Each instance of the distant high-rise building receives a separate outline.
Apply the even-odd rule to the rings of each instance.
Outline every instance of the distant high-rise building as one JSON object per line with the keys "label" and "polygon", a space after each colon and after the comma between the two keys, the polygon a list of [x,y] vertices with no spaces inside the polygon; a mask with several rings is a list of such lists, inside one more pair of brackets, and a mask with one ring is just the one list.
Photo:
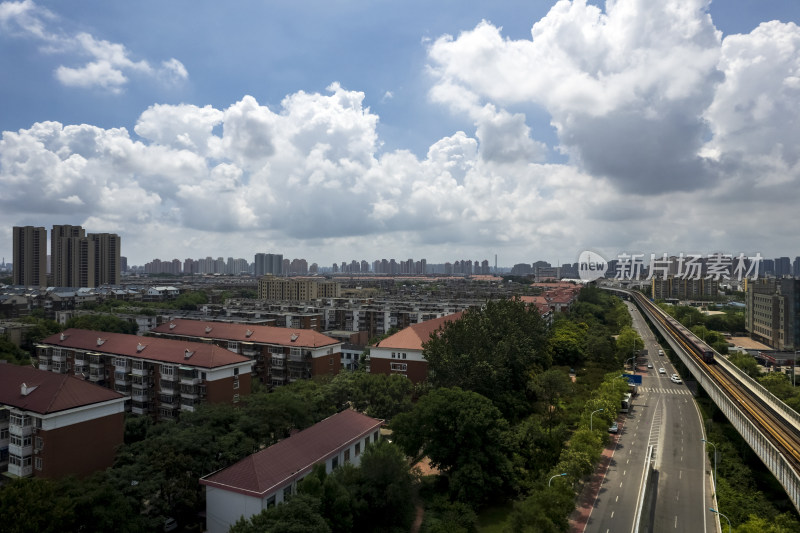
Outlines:
{"label": "distant high-rise building", "polygon": [[80,226],[64,225],[54,225],[51,230],[50,246],[51,250],[51,263],[52,285],[59,287],[85,287],[94,286],[94,243],[87,240],[84,229]]}
{"label": "distant high-rise building", "polygon": [[800,256],[796,257],[793,262],[793,276],[797,277],[800,276]]}
{"label": "distant high-rise building", "polygon": [[762,267],[764,276],[771,275],[769,276],[775,275],[775,261],[772,259],[764,259],[762,262]]}
{"label": "distant high-rise building", "polygon": [[12,284],[34,287],[42,287],[47,285],[46,267],[47,251],[47,234],[44,227],[23,226],[25,227],[13,227],[13,265]]}
{"label": "distant high-rise building", "polygon": [[776,277],[791,276],[792,274],[791,262],[789,257],[780,257],[775,259],[775,273]]}
{"label": "distant high-rise building", "polygon": [[120,282],[120,277],[122,269],[120,252],[121,250],[121,239],[118,235],[109,233],[90,233],[87,238],[94,242],[94,286],[105,285],[118,285]]}
{"label": "distant high-rise building", "polygon": [[121,240],[118,235],[110,233],[95,233],[86,235],[85,231],[81,226],[63,225],[54,225],[51,231],[51,263],[52,285],[62,287],[94,287],[104,284],[116,285],[120,283],[121,263]]}

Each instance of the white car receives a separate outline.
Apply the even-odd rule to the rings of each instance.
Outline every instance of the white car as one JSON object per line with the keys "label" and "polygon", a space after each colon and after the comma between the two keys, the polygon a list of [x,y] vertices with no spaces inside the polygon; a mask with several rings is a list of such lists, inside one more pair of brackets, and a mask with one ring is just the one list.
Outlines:
{"label": "white car", "polygon": [[665,374],[666,372],[665,368],[661,367],[661,369],[660,367],[658,371],[659,373],[660,374]]}
{"label": "white car", "polygon": [[677,384],[681,384],[682,382],[681,378],[676,374],[674,374],[671,376],[671,380],[672,382]]}
{"label": "white car", "polygon": [[652,363],[648,363],[647,366],[648,369],[650,369],[654,368]]}
{"label": "white car", "polygon": [[665,355],[664,354],[663,350],[659,349],[658,351],[658,355],[661,356]]}

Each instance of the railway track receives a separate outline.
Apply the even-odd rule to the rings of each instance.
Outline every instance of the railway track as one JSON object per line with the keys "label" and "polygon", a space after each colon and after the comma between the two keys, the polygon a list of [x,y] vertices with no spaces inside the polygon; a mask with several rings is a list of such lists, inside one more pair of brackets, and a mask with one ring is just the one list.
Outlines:
{"label": "railway track", "polygon": [[718,355],[714,351],[714,358],[709,358],[707,347],[678,322],[639,293],[630,292],[639,307],[645,310],[652,320],[657,320],[673,337],[693,359],[695,363],[711,377],[740,408],[754,425],[762,432],[783,455],[786,461],[796,473],[800,473],[800,432],[794,424],[770,406],[744,382],[722,365],[713,362]]}

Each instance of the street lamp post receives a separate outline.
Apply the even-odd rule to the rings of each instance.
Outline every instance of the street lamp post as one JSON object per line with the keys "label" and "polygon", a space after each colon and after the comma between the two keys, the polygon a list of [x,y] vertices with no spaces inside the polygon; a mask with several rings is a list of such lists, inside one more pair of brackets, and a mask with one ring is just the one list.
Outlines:
{"label": "street lamp post", "polygon": [[728,523],[729,527],[728,531],[731,533],[732,529],[731,523],[728,517],[714,508],[709,508],[710,511],[714,513],[724,517]]}
{"label": "street lamp post", "polygon": [[714,450],[714,488],[716,494],[717,486],[717,450],[715,444],[705,439],[701,439],[703,442],[712,445],[712,446]]}
{"label": "street lamp post", "polygon": [[635,357],[633,357],[628,359],[625,361],[626,365],[628,361],[632,361],[633,373],[635,376]]}
{"label": "street lamp post", "polygon": [[592,418],[595,413],[604,411],[603,407],[599,409],[594,411],[590,414],[590,431],[593,431],[593,420]]}
{"label": "street lamp post", "polygon": [[548,487],[552,486],[551,485],[552,480],[558,477],[566,476],[567,475],[566,471],[565,473],[558,474],[556,475],[551,477],[548,482]]}

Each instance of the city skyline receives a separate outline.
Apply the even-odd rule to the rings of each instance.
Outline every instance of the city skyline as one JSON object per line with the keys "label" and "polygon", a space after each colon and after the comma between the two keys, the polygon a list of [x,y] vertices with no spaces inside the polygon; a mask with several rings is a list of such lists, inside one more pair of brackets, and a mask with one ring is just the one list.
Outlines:
{"label": "city skyline", "polygon": [[239,10],[184,2],[118,5],[92,1],[74,7],[55,2],[0,2],[0,55],[5,75],[0,83],[0,256],[12,257],[12,226],[71,224],[121,235],[128,264],[196,255],[195,250],[216,250],[215,256],[240,257],[271,250],[327,266],[344,258],[425,257],[430,264],[471,257],[508,266],[541,258],[555,265],[574,262],[584,249],[612,257],[619,253],[742,253],[778,257],[799,244],[791,225],[770,222],[794,220],[800,174],[800,112],[795,104],[800,94],[800,4],[787,0],[769,2],[692,0],[592,2],[524,2],[382,5],[371,3],[249,6]]}

